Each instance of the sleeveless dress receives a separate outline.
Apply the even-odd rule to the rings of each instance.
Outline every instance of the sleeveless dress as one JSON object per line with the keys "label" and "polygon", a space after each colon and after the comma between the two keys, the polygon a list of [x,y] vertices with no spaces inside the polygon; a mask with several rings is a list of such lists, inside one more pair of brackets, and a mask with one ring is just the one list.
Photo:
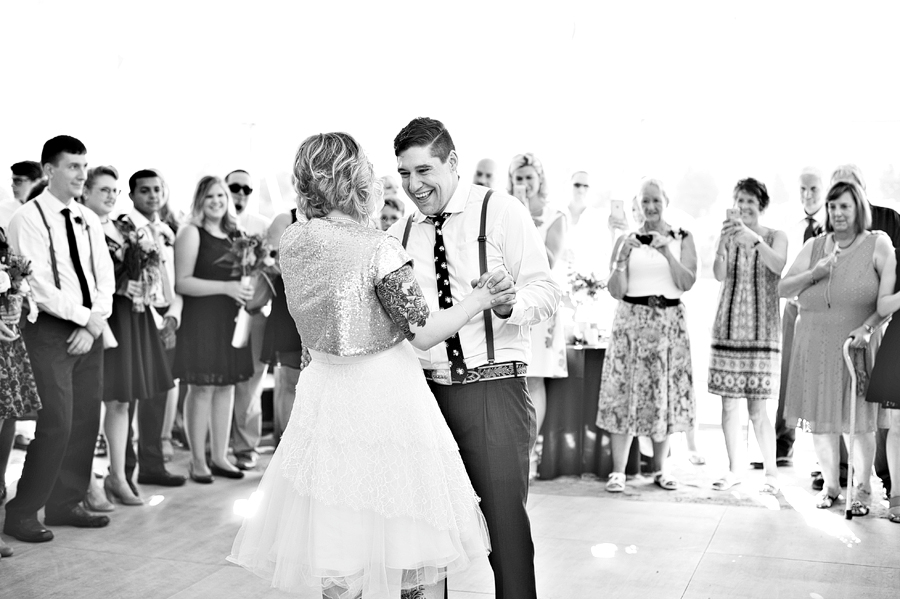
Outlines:
{"label": "sleeveless dress", "polygon": [[[285,358],[279,354],[298,355],[302,350],[301,339],[294,321],[288,310],[284,281],[281,275],[271,277],[274,293],[271,302],[271,310],[266,322],[260,360],[272,366],[276,366]],[[297,222],[296,209],[291,210],[292,224]],[[299,362],[285,363],[285,365],[294,368],[300,368]]]}
{"label": "sleeveless dress", "polygon": [[288,226],[281,240],[281,262],[289,307],[313,360],[299,375],[297,397],[286,430],[251,502],[254,506],[235,539],[229,560],[271,581],[272,587],[320,599],[324,588],[343,599],[396,599],[402,590],[433,584],[461,569],[488,551],[487,529],[453,437],[426,382],[412,346],[380,300],[377,287],[406,269],[411,280],[410,258],[398,241],[385,233],[351,223],[316,219]]}
{"label": "sleeveless dress", "polygon": [[[850,379],[842,354],[842,347],[850,332],[860,326],[876,309],[879,281],[873,258],[877,233],[870,232],[856,248],[841,253],[831,275],[802,291],[799,296],[800,307],[794,335],[785,408],[785,421],[790,422],[805,421],[813,434],[849,433],[850,405]],[[858,373],[858,394],[864,398],[867,385],[867,375],[871,370],[881,339],[881,329],[875,330],[866,349],[852,350]],[[877,405],[856,400],[856,433],[873,432],[876,427]],[[826,234],[814,240],[810,265],[824,257]]]}
{"label": "sleeveless dress", "polygon": [[[685,308],[682,303],[671,307],[654,307],[619,301],[612,326],[611,336],[604,359],[596,425],[608,432],[651,437],[652,441],[663,442],[671,433],[692,430],[695,412],[692,365]],[[675,287],[666,258],[651,246],[643,245],[631,251],[628,261],[628,296],[640,297],[652,295],[662,295],[669,299],[679,299],[682,292]],[[669,244],[669,249],[678,260],[681,254],[681,239],[677,236]]]}
{"label": "sleeveless dress", "polygon": [[[900,425],[900,378],[900,317],[895,313],[886,330],[873,367],[866,397],[868,402],[880,405],[878,424],[880,428],[888,428]],[[894,292],[900,291],[900,249],[895,249],[895,255],[898,260],[897,271],[898,276],[895,286]]]}
{"label": "sleeveless dress", "polygon": [[[557,310],[554,316],[531,327],[531,358],[528,364],[528,377],[563,378],[568,377],[565,334],[561,312]],[[561,218],[565,218],[564,214],[558,210],[549,206],[545,206],[541,215],[537,220],[538,233],[545,244],[551,226]],[[563,262],[560,255],[557,265],[562,266]],[[560,278],[559,272],[554,268],[556,278]]]}
{"label": "sleeveless dress", "polygon": [[[238,305],[232,297],[225,295],[217,295],[198,297],[184,295],[182,323],[178,331],[175,359],[174,376],[187,384],[225,386],[248,380],[253,372],[252,352],[249,345],[243,348],[235,348],[231,345],[238,309]],[[214,263],[229,251],[231,239],[218,238],[199,226],[200,243],[194,273],[197,278],[222,281],[239,280],[240,276],[232,276],[230,268]]]}
{"label": "sleeveless dress", "polygon": [[[708,383],[709,393],[730,398],[745,398],[752,400],[776,398],[780,387],[781,359],[781,332],[780,301],[777,287],[781,276],[771,270],[760,260],[758,252],[735,243],[735,251],[730,252],[725,278],[721,285],[718,308],[713,326]],[[769,230],[763,238],[771,248],[775,235],[775,230]]]}
{"label": "sleeveless dress", "polygon": [[175,386],[154,318],[152,308],[147,307],[144,312],[134,312],[132,299],[118,293],[124,290],[127,284],[127,276],[123,260],[123,240],[111,221],[103,224],[107,243],[113,263],[116,280],[116,292],[113,296],[113,310],[107,322],[117,342],[117,347],[104,349],[104,362],[103,400],[129,403],[135,400],[148,400]]}

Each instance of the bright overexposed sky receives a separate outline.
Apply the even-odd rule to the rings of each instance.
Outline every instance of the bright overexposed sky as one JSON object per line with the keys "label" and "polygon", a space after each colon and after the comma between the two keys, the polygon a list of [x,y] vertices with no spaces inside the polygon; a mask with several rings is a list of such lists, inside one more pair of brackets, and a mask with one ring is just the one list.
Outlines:
{"label": "bright overexposed sky", "polygon": [[[503,173],[512,155],[530,151],[540,156],[549,175],[552,201],[566,204],[570,173],[588,169],[595,191],[627,199],[642,175],[660,176],[674,190],[688,171],[708,173],[725,203],[735,180],[754,175],[796,201],[795,174],[808,163],[826,170],[841,162],[857,162],[868,175],[873,198],[880,174],[895,165],[900,170],[897,24],[900,20],[899,2],[644,2],[557,0],[552,1],[356,2],[162,0],[154,1],[0,1],[0,71],[4,82],[0,112],[0,166],[8,179],[8,164],[38,157],[44,140],[64,132],[86,143],[91,164],[113,164],[126,176],[138,168],[157,167],[167,175],[177,207],[187,205],[199,176],[244,168],[261,178],[281,179],[285,202],[290,200],[287,178],[294,150],[309,133],[343,129],[360,139],[380,174],[395,173],[392,138],[414,116],[442,119],[454,137],[461,159],[461,175],[468,180],[479,158],[494,157]],[[0,195],[11,195],[5,181]]]}

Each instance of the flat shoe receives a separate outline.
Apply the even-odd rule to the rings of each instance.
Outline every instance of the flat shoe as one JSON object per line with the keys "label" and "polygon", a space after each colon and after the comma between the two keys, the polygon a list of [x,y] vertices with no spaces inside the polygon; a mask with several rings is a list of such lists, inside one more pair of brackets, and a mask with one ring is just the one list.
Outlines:
{"label": "flat shoe", "polygon": [[0,539],[0,558],[7,558],[13,556],[13,551],[11,547],[7,545]]}
{"label": "flat shoe", "polygon": [[826,509],[831,508],[834,502],[839,498],[839,494],[834,496],[829,495],[827,491],[823,490],[817,495],[816,500],[816,507],[819,509]]}
{"label": "flat shoe", "polygon": [[780,488],[775,484],[767,482],[760,488],[759,493],[762,494],[775,496],[780,492]]}
{"label": "flat shoe", "polygon": [[694,465],[706,465],[706,460],[702,455],[695,453],[691,453],[689,458],[689,462]]}
{"label": "flat shoe", "polygon": [[889,497],[889,502],[888,519],[892,522],[896,523],[900,523],[900,496]]}
{"label": "flat shoe", "polygon": [[215,479],[212,474],[207,475],[195,474],[192,467],[189,467],[189,476],[192,481],[202,484],[209,484],[213,483]]}
{"label": "flat shoe", "polygon": [[678,482],[674,479],[668,478],[664,473],[660,472],[653,475],[654,484],[662,489],[669,491],[678,490]]}
{"label": "flat shoe", "polygon": [[732,473],[730,473],[712,483],[712,488],[717,491],[726,491],[742,483],[741,479]]}
{"label": "flat shoe", "polygon": [[850,510],[852,516],[857,517],[861,517],[869,514],[870,508],[866,505],[860,501],[856,500],[851,503]]}
{"label": "flat shoe", "polygon": [[221,476],[226,478],[235,479],[242,479],[244,476],[244,472],[240,470],[232,470],[220,467],[213,463],[210,466],[210,470],[213,475]]}

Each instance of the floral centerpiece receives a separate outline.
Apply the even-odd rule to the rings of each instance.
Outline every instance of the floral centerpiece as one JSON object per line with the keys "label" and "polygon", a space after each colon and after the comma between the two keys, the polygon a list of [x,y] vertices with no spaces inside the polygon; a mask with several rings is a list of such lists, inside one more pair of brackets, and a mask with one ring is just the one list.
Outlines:
{"label": "floral centerpiece", "polygon": [[571,304],[571,308],[574,312],[573,317],[573,334],[575,342],[590,345],[597,345],[602,334],[598,324],[604,320],[605,306],[602,300],[606,298],[604,291],[607,286],[607,280],[596,276],[593,272],[587,273],[570,268],[564,286],[565,296]]}
{"label": "floral centerpiece", "polygon": [[139,230],[130,219],[124,217],[114,221],[117,229],[124,239],[122,255],[124,273],[128,280],[139,282],[140,292],[132,297],[132,308],[134,312],[144,312],[147,306],[159,300],[162,293],[160,268],[161,260],[159,249],[155,239],[144,230]]}
{"label": "floral centerpiece", "polygon": [[[240,234],[232,238],[230,249],[215,262],[231,270],[232,276],[239,276],[242,286],[249,288],[255,276],[262,276],[274,294],[270,275],[277,273],[276,266],[277,251],[270,246],[265,238],[257,235]],[[251,316],[243,306],[237,314],[236,324],[232,340],[232,346],[238,348],[245,347],[249,340]]]}

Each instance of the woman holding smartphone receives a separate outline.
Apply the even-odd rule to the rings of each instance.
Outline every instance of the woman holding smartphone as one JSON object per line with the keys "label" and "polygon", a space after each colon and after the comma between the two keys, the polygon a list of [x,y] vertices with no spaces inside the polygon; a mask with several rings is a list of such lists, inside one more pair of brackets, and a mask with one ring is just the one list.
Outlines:
{"label": "woman holding smartphone", "polygon": [[776,494],[779,490],[775,450],[775,431],[766,409],[766,399],[777,399],[780,382],[781,329],[778,285],[786,260],[788,238],[784,232],[762,226],[758,219],[770,203],[766,186],[754,178],[738,180],[733,192],[734,207],[729,210],[722,228],[713,267],[716,280],[722,282],[718,308],[713,326],[709,370],[708,391],[722,397],[722,426],[730,467],[729,472],[713,483],[713,489],[725,491],[742,482],[740,472],[745,468],[739,400],[746,399],[748,412],[763,458],[766,480],[761,493]]}

